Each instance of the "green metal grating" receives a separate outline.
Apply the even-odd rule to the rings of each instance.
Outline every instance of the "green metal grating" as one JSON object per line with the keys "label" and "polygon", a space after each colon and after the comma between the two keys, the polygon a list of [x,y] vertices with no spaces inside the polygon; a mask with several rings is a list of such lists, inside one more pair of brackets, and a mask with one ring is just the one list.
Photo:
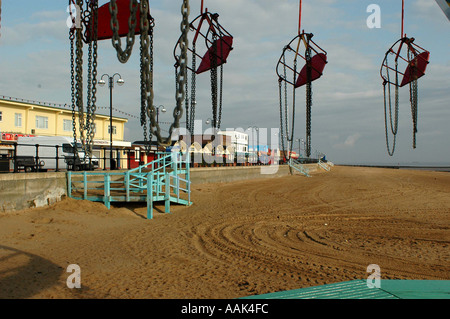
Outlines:
{"label": "green metal grating", "polygon": [[450,299],[450,280],[439,281],[435,280],[380,280],[380,288],[369,288],[366,280],[354,280],[346,282],[325,285],[272,293],[245,297],[240,299]]}

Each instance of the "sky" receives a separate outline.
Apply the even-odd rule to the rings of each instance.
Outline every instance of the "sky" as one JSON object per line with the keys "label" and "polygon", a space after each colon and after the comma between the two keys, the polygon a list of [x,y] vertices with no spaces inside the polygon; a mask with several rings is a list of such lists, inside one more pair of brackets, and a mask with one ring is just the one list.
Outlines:
{"label": "sky", "polygon": [[[327,52],[328,62],[321,78],[313,82],[312,131],[312,150],[327,154],[327,159],[340,164],[418,164],[439,163],[450,164],[450,54],[450,22],[434,0],[405,0],[405,33],[431,53],[426,75],[419,79],[419,104],[417,148],[412,149],[412,121],[408,88],[400,89],[399,127],[395,154],[391,158],[386,148],[382,83],[380,68],[386,51],[401,37],[401,0],[303,0],[302,29],[315,35],[313,40]],[[211,12],[219,14],[219,23],[234,36],[233,50],[224,66],[222,128],[239,128],[246,131],[250,125],[269,131],[280,127],[277,63],[284,47],[297,35],[299,0],[205,0],[205,6]],[[0,95],[52,103],[71,104],[69,30],[66,24],[68,0],[2,0],[0,50]],[[154,106],[164,105],[168,112],[159,115],[161,123],[171,123],[175,102],[174,49],[180,35],[181,11],[181,0],[150,0],[151,13],[155,20],[154,39]],[[129,118],[124,138],[129,141],[143,140],[143,135],[139,120],[140,108],[139,73],[139,40],[135,45],[132,56],[126,64],[120,63],[109,39],[99,42],[98,75],[119,73],[126,82],[123,86],[115,86],[113,93],[114,115]],[[205,122],[212,114],[209,74],[197,77],[197,99],[196,118],[201,132],[209,127]],[[305,138],[305,89],[299,87],[296,94],[295,138]],[[97,99],[98,113],[109,114],[109,89],[98,87]],[[369,28],[366,21],[372,13],[366,10],[370,4],[379,5],[381,28]],[[190,0],[190,21],[200,14],[200,0]],[[168,124],[161,124],[163,135],[167,135]],[[99,0],[101,6],[108,1]]]}

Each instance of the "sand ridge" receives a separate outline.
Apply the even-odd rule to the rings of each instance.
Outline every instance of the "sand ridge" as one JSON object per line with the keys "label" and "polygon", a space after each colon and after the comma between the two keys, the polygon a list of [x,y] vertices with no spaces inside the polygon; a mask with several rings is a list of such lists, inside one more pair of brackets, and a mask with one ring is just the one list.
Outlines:
{"label": "sand ridge", "polygon": [[[153,220],[145,220],[146,204],[116,204],[109,210],[101,203],[66,199],[49,207],[32,209],[0,215],[0,298],[233,298],[365,278],[369,275],[365,270],[370,263],[380,265],[382,279],[449,279],[450,173],[336,166],[329,172],[316,171],[310,179],[299,175],[230,183],[193,185],[192,199],[195,204],[190,207],[172,205],[172,214],[163,214],[163,205],[158,206]],[[75,263],[81,267],[81,289],[68,289],[66,267]]]}

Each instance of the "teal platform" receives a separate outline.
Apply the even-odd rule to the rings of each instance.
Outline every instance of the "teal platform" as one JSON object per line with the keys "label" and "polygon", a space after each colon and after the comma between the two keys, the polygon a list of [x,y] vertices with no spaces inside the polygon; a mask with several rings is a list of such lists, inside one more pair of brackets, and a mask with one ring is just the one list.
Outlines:
{"label": "teal platform", "polygon": [[369,288],[366,280],[354,280],[346,282],[337,283],[299,289],[245,297],[240,299],[450,299],[450,280],[445,280],[441,281],[435,280],[380,280],[380,288]]}

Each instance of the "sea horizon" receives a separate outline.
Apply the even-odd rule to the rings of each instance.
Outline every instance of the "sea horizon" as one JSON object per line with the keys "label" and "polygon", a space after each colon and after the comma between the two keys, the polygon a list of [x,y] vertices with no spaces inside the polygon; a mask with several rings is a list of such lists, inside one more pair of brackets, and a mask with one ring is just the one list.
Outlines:
{"label": "sea horizon", "polygon": [[399,169],[413,169],[424,170],[441,171],[450,172],[450,162],[417,162],[401,162],[395,163],[377,162],[355,163],[333,163],[336,165],[345,166],[368,167],[388,168]]}

